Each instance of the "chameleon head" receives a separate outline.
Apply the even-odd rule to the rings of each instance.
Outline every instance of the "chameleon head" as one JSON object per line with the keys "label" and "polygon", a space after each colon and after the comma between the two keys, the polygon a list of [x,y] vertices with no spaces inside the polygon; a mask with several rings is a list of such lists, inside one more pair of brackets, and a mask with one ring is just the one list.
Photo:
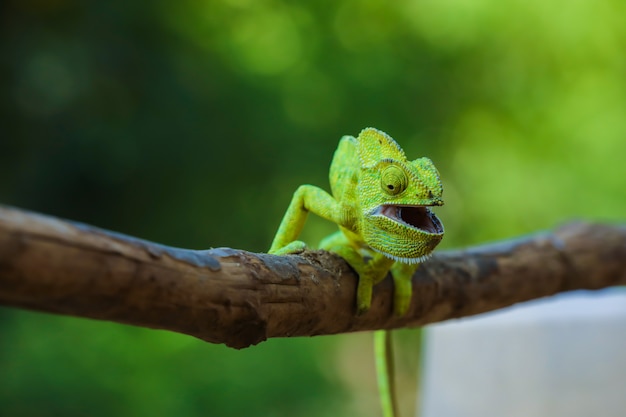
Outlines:
{"label": "chameleon head", "polygon": [[358,190],[358,204],[361,215],[359,230],[366,244],[373,249],[397,261],[405,263],[419,263],[430,254],[441,240],[444,234],[443,225],[436,215],[431,211],[430,207],[443,205],[442,192],[442,184],[437,170],[430,159],[424,157],[409,161],[397,143],[385,133],[372,128],[362,130],[358,138],[358,144],[360,164]]}

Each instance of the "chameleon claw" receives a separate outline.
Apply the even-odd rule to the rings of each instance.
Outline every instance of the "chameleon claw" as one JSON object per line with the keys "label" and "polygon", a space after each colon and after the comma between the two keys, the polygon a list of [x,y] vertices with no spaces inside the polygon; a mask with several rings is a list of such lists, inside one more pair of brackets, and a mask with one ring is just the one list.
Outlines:
{"label": "chameleon claw", "polygon": [[370,307],[370,305],[358,305],[357,308],[356,315],[358,316],[362,316],[369,311]]}

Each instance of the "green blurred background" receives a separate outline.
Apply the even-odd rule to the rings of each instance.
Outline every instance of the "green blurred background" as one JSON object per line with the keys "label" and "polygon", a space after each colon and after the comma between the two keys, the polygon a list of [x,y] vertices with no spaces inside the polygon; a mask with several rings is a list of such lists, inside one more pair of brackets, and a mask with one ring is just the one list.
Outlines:
{"label": "green blurred background", "polygon": [[[170,245],[196,249],[222,246],[265,251],[294,190],[300,183],[327,185],[327,169],[338,139],[372,125],[393,135],[411,158],[429,155],[444,179],[446,206],[438,211],[447,229],[442,248],[461,247],[550,228],[571,219],[623,221],[626,204],[626,5],[623,1],[459,0],[286,2],[278,0],[167,1],[137,2],[118,1],[17,0],[1,2],[0,77],[0,202],[72,219]],[[4,309],[0,311],[0,415],[15,416],[292,416],[379,415],[369,334],[274,340],[240,352],[210,345],[186,336],[93,321]],[[411,415],[420,340],[416,331],[401,331],[401,393],[404,415]],[[313,243],[334,230],[332,225],[311,217],[303,237]]]}

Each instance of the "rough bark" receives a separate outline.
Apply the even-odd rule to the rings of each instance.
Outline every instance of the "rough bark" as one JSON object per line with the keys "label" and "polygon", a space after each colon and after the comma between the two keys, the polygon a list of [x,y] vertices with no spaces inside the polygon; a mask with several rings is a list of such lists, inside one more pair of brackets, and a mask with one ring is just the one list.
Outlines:
{"label": "rough bark", "polygon": [[188,334],[210,342],[241,348],[275,337],[306,336],[423,325],[498,309],[520,302],[575,289],[594,289],[626,284],[626,227],[583,223],[570,224],[553,231],[460,251],[439,252],[421,266],[413,278],[414,291],[410,312],[402,318],[391,314],[392,286],[390,276],[375,288],[371,311],[358,317],[353,314],[357,277],[341,258],[322,251],[308,251],[300,255],[276,256],[226,248],[199,251],[168,247],[74,222],[0,206],[0,303],[10,306],[168,330]]}

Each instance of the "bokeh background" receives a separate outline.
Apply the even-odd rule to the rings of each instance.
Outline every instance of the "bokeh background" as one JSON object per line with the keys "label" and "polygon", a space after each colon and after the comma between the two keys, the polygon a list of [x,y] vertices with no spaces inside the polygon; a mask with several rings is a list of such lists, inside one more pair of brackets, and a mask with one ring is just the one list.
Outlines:
{"label": "bokeh background", "polygon": [[[623,221],[626,204],[626,3],[619,0],[437,0],[288,2],[279,0],[151,1],[8,0],[0,4],[0,202],[83,222],[170,245],[199,249],[221,246],[266,251],[292,193],[303,182],[327,187],[327,168],[339,138],[373,125],[394,136],[410,157],[430,156],[444,179],[446,203],[438,212],[448,231],[441,248],[462,247],[550,228],[572,219]],[[190,337],[106,323],[7,309],[0,309],[0,415],[15,416],[293,416],[379,415],[369,334],[274,340],[240,352],[207,344]],[[404,415],[412,415],[420,342],[418,331],[400,331],[400,381]],[[334,230],[333,225],[311,217],[303,237],[313,243]]]}

